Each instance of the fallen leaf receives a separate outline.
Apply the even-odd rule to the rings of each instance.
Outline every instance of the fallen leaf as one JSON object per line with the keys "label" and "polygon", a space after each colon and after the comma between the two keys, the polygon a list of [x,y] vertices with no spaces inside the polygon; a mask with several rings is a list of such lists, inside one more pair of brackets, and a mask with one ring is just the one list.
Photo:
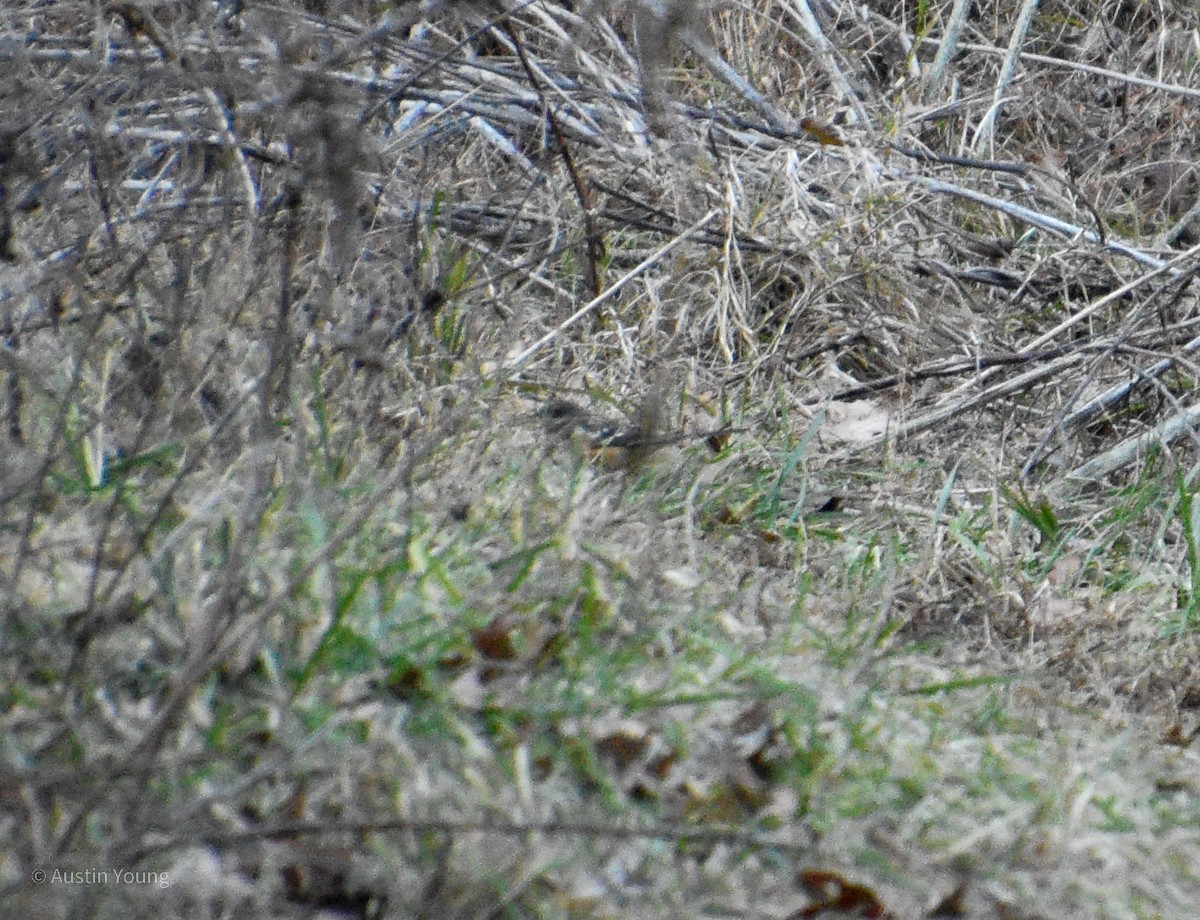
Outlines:
{"label": "fallen leaf", "polygon": [[890,418],[888,411],[877,400],[858,400],[830,404],[827,410],[826,420],[821,429],[822,435],[840,441],[851,443],[867,443],[880,437],[886,432]]}
{"label": "fallen leaf", "polygon": [[853,911],[857,916],[874,920],[895,920],[895,915],[885,907],[873,890],[866,886],[849,881],[837,872],[815,869],[804,869],[799,874],[799,881],[813,899],[813,903],[789,915],[789,920],[817,917],[828,911]]}

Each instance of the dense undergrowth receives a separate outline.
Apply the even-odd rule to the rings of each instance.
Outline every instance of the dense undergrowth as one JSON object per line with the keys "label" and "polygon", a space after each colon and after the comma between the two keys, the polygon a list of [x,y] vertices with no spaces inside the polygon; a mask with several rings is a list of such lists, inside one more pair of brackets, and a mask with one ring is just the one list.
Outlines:
{"label": "dense undergrowth", "polygon": [[1190,917],[1200,886],[1196,729],[1200,554],[1194,489],[1195,214],[1196,12],[1183,4],[1043,4],[1026,24],[1004,3],[972,6],[939,77],[954,4],[762,2],[656,20],[650,4],[179,4],[7,4],[0,57],[17,76],[0,89],[0,370],[5,376],[0,490],[0,901],[13,916],[730,917]]}

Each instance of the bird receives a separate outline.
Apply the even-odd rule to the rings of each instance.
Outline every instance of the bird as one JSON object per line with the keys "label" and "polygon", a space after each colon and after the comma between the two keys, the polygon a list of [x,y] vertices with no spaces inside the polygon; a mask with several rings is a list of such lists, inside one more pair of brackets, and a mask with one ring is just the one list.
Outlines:
{"label": "bird", "polygon": [[713,453],[723,449],[729,435],[744,429],[728,426],[703,432],[689,432],[665,434],[658,430],[659,412],[651,400],[641,407],[635,424],[622,426],[595,415],[574,401],[563,398],[553,398],[536,410],[551,434],[580,446],[585,454],[606,469],[635,469],[659,448],[691,441],[705,440]]}

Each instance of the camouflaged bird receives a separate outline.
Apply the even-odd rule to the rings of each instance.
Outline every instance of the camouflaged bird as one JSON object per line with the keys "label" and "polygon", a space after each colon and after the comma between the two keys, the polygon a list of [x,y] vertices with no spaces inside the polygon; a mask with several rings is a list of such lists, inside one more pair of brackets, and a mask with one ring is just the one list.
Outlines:
{"label": "camouflaged bird", "polygon": [[659,423],[660,414],[651,403],[640,407],[636,423],[622,426],[594,415],[575,402],[560,397],[549,401],[538,410],[550,433],[580,446],[587,455],[608,469],[633,469],[661,447],[704,439],[715,453],[723,449],[728,435],[744,429],[728,426],[704,432],[662,433]]}

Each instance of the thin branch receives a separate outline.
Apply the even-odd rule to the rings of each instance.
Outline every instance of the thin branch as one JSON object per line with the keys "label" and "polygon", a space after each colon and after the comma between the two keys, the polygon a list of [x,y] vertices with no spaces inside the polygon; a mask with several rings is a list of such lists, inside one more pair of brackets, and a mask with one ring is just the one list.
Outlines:
{"label": "thin branch", "polygon": [[842,71],[836,59],[835,49],[823,32],[807,0],[789,0],[781,4],[801,25],[816,49],[818,56],[831,80],[845,100],[850,104],[857,122],[867,128],[873,127],[871,119],[849,80]]}
{"label": "thin branch", "polygon": [[[1176,259],[1169,263],[1124,243],[1103,237],[1095,231],[1072,224],[1050,215],[961,186],[901,169],[886,169],[884,175],[925,186],[931,191],[947,194],[987,206],[1020,220],[1069,239],[1081,239],[1095,244],[1149,266],[1156,270],[1174,264]],[[1174,274],[1178,270],[1171,268],[1170,272]]]}
{"label": "thin branch", "polygon": [[1114,447],[1080,465],[1067,474],[1069,479],[1091,482],[1100,480],[1133,462],[1156,443],[1168,443],[1193,430],[1200,421],[1200,405],[1194,405],[1163,421],[1148,432],[1125,440]]}
{"label": "thin branch", "polygon": [[946,69],[957,46],[963,23],[972,4],[972,0],[955,0],[955,4],[947,21],[943,38],[940,41],[938,51],[928,73],[923,95],[926,101],[939,93],[944,82]]}
{"label": "thin branch", "polygon": [[1024,0],[994,90],[992,103],[976,130],[971,146],[974,151],[992,144],[995,119],[1001,110],[1005,101],[1005,95],[1013,78],[1017,61],[1020,57],[1020,46],[1024,41],[1038,4],[1038,0]]}
{"label": "thin branch", "polygon": [[580,320],[616,294],[628,283],[656,264],[683,242],[690,238],[714,219],[720,212],[714,209],[678,236],[656,251],[628,272],[601,294],[585,304],[555,328],[522,351],[502,367],[500,376],[506,376],[514,373],[526,364],[530,358]]}
{"label": "thin branch", "polygon": [[[1139,86],[1180,96],[1200,99],[1200,89],[1169,83],[1083,63],[1029,52],[1020,52],[1019,56],[1021,60],[1074,70],[1131,85]],[[982,44],[963,43],[958,46],[962,50],[995,55],[1007,54],[1005,50]],[[920,39],[924,43],[939,45],[945,39],[927,38]]]}
{"label": "thin branch", "polygon": [[761,850],[773,850],[794,855],[808,854],[812,848],[811,840],[799,842],[731,828],[707,828],[684,824],[664,824],[643,827],[565,820],[519,822],[494,819],[465,820],[449,819],[398,819],[343,821],[303,821],[283,822],[236,832],[181,835],[166,841],[143,845],[128,854],[128,863],[133,864],[175,849],[192,846],[230,847],[263,841],[338,834],[361,834],[405,831],[423,833],[434,832],[464,834],[475,833],[512,837],[524,837],[536,834],[618,840],[664,840],[697,844],[729,844]]}

